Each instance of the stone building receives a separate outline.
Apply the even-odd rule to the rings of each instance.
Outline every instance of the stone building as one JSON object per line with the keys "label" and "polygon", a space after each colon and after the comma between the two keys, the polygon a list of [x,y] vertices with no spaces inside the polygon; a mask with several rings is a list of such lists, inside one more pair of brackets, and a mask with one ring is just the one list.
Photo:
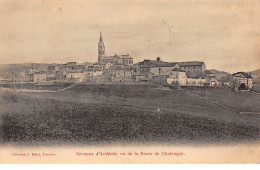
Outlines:
{"label": "stone building", "polygon": [[99,70],[101,69],[94,67],[96,66],[89,66],[84,72],[84,73],[86,77],[101,76],[102,74],[102,70]]}
{"label": "stone building", "polygon": [[133,81],[132,76],[132,69],[128,67],[124,67],[122,68],[117,68],[115,69],[115,73],[113,77],[112,76],[111,81],[125,82],[126,81]]}
{"label": "stone building", "polygon": [[178,82],[180,86],[186,86],[187,80],[186,72],[178,68],[174,68],[174,69],[170,71],[170,74],[168,79],[167,77],[167,82],[168,84],[172,84],[173,82],[176,83]]}
{"label": "stone building", "polygon": [[145,60],[134,65],[134,72],[133,74],[137,75],[139,74],[152,73],[153,76],[162,76],[169,75],[172,69],[177,68],[179,68],[179,64],[177,63],[173,63],[165,62],[161,61],[159,57],[155,60]]}
{"label": "stone building", "polygon": [[33,82],[38,84],[42,84],[46,83],[47,79],[46,81],[47,77],[47,74],[43,72],[36,72],[38,73],[34,73],[33,76]]}
{"label": "stone building", "polygon": [[83,79],[84,77],[84,75],[82,71],[68,71],[66,75],[66,78],[67,80],[72,79]]}
{"label": "stone building", "polygon": [[220,84],[220,82],[218,80],[216,75],[210,71],[208,70],[206,70],[205,73],[205,75],[201,77],[207,80],[207,86],[219,86]]}
{"label": "stone building", "polygon": [[233,74],[232,75],[233,79],[237,81],[238,83],[239,88],[243,90],[244,89],[249,88],[247,89],[251,89],[253,85],[253,78],[250,74],[243,72],[238,72]]}
{"label": "stone building", "polygon": [[187,62],[178,62],[179,65],[181,70],[187,71],[186,72],[188,77],[197,77],[201,76],[206,69],[206,66],[204,62],[198,61],[189,61]]}

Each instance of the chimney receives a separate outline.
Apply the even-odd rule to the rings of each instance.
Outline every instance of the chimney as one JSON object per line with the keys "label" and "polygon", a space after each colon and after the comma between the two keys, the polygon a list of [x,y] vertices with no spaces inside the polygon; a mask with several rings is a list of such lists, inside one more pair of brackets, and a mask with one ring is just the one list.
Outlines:
{"label": "chimney", "polygon": [[161,59],[159,56],[156,58],[156,62],[157,60],[158,62],[162,60]]}

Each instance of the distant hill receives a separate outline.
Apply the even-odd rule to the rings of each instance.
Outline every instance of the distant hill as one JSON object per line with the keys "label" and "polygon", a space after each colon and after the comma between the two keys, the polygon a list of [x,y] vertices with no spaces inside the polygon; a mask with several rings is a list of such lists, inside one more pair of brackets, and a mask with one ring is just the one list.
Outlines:
{"label": "distant hill", "polygon": [[260,69],[257,70],[255,70],[248,73],[251,73],[251,76],[254,78],[260,78]]}
{"label": "distant hill", "polygon": [[24,79],[28,78],[30,68],[42,70],[43,69],[47,69],[47,68],[49,64],[43,63],[20,63],[18,64],[0,64],[0,78],[7,79],[11,79],[9,78],[15,77],[16,80],[20,81],[24,81]]}
{"label": "distant hill", "polygon": [[49,65],[51,64],[41,63],[20,63],[18,64],[0,64],[0,72],[3,72],[8,71],[12,68],[15,68],[19,70],[24,70],[30,68],[47,68],[48,64]]}
{"label": "distant hill", "polygon": [[258,70],[255,70],[248,73],[251,73],[251,77],[252,76],[254,81],[260,82],[260,69],[256,69]]}
{"label": "distant hill", "polygon": [[[209,71],[216,75],[219,80],[221,77],[226,77],[231,76],[231,74],[227,72],[223,71],[221,71],[214,69],[213,69],[209,70]],[[260,69],[259,69],[249,72],[253,78],[254,81],[260,82]]]}
{"label": "distant hill", "polygon": [[226,77],[232,75],[230,73],[223,71],[219,71],[215,69],[210,69],[209,71],[216,75],[216,76],[219,80],[221,77]]}

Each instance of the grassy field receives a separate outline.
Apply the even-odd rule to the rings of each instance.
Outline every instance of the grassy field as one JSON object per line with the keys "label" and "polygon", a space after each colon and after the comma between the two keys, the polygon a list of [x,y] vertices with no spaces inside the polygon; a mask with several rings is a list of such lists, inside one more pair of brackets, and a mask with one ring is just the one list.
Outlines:
{"label": "grassy field", "polygon": [[[1,133],[2,143],[31,144],[86,144],[109,143],[119,142],[124,143],[174,143],[185,144],[225,143],[248,142],[259,141],[259,123],[260,117],[256,114],[243,115],[222,108],[214,104],[209,103],[194,96],[187,95],[183,90],[165,90],[155,86],[139,85],[83,85],[74,87],[65,91],[57,93],[25,93],[21,94],[5,93],[1,94],[1,103],[5,103],[1,106]],[[259,101],[259,95],[252,96],[238,93],[231,95],[227,93],[226,89],[214,89],[207,92],[208,97],[218,94],[216,100],[221,102],[228,101],[227,105],[242,111],[255,111],[260,112],[259,106],[254,105],[255,100]],[[203,95],[203,89],[189,89],[196,93]],[[247,101],[240,106],[236,103],[242,100],[237,95]],[[225,94],[229,96],[229,100],[225,98]]]}
{"label": "grassy field", "polygon": [[60,83],[50,84],[43,85],[30,83],[22,84],[0,84],[0,89],[1,87],[5,88],[9,88],[14,89],[14,88],[19,89],[25,89],[42,90],[57,90],[65,88],[70,86],[74,84],[75,83],[69,82],[66,83],[64,82]]}
{"label": "grassy field", "polygon": [[201,96],[215,101],[221,104],[231,107],[231,108],[241,112],[256,112],[260,113],[260,95],[257,95],[253,93],[246,91],[233,92],[228,88],[219,89],[217,88],[207,88],[207,91],[204,86],[204,88],[203,88],[188,87],[184,90],[192,92]]}

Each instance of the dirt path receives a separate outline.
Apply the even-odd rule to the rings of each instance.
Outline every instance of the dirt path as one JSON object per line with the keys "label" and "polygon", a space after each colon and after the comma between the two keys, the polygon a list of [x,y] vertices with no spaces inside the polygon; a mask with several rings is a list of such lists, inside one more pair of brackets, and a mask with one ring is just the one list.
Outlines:
{"label": "dirt path", "polygon": [[[184,90],[177,90],[175,91],[169,90],[169,94],[171,93],[175,93],[179,94],[175,97],[182,96],[188,100],[184,102],[181,101],[169,100],[162,98],[152,98],[148,99],[144,97],[145,98],[131,97],[122,97],[117,95],[113,95],[108,97],[101,94],[92,94],[92,91],[81,93],[76,93],[67,92],[65,91],[76,86],[71,86],[68,88],[62,89],[61,93],[19,93],[29,97],[63,101],[67,102],[87,104],[101,104],[108,107],[111,106],[115,106],[128,109],[131,108],[134,110],[143,110],[150,111],[151,114],[184,114],[189,115],[193,117],[207,117],[208,119],[221,121],[228,122],[234,122],[245,125],[249,125],[250,124],[259,127],[259,118],[252,114],[252,116],[247,113],[245,114],[223,105],[216,102]],[[156,89],[160,91],[165,91],[165,89]],[[205,104],[204,100],[209,104]]]}
{"label": "dirt path", "polygon": [[221,107],[225,109],[236,113],[243,114],[260,114],[260,112],[250,112],[244,111],[246,112],[241,112],[237,110],[233,109],[232,108],[225,105],[219,103],[215,101],[209,99],[205,97],[203,97],[199,95],[183,89],[180,89],[186,93],[186,94],[190,95],[195,96],[203,100],[205,100],[216,105]]}
{"label": "dirt path", "polygon": [[8,88],[0,88],[0,93],[1,91],[6,92],[10,92],[25,93],[55,93],[64,91],[74,87],[77,85],[81,84],[79,83],[77,84],[75,84],[65,88],[57,90],[43,90],[27,89],[20,89],[14,88],[16,89]]}
{"label": "dirt path", "polygon": [[236,113],[241,113],[238,111],[233,109],[222,104],[220,104],[216,102],[205,97],[203,97],[194,93],[187,91],[183,89],[180,90],[183,90],[186,94],[190,95],[195,96],[199,98],[207,101],[223,108]]}

